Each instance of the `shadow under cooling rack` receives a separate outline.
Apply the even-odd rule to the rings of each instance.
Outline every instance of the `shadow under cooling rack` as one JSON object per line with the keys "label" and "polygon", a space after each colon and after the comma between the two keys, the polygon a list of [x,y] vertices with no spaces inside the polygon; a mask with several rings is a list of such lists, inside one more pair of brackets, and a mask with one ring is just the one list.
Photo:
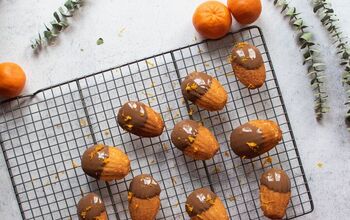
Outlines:
{"label": "shadow under cooling rack", "polygon": [[[161,54],[44,89],[30,96],[17,98],[0,104],[0,138],[1,144],[23,219],[77,219],[76,204],[83,195],[89,192],[96,192],[102,197],[106,205],[109,219],[129,219],[127,196],[128,185],[133,177],[141,173],[151,173],[159,182],[162,190],[161,197],[161,208],[156,219],[188,219],[184,206],[187,197],[194,189],[205,186],[211,188],[223,201],[232,219],[264,219],[259,202],[259,178],[263,171],[273,166],[284,169],[292,180],[292,197],[285,217],[289,219],[311,212],[313,208],[312,199],[277,81],[262,33],[258,27],[250,27],[229,35],[219,41],[206,41]],[[268,153],[252,160],[243,160],[234,154],[228,145],[230,132],[237,126],[253,119],[271,119],[279,124],[283,132],[283,139],[279,145]],[[85,175],[80,166],[80,159],[85,149],[96,143],[102,143],[121,148],[130,158],[132,171],[125,179],[108,183],[96,180]],[[214,132],[220,144],[220,150],[213,159],[204,162],[188,159],[170,143],[170,133],[177,121],[190,118],[201,122]],[[222,111],[210,112],[199,109],[182,98],[180,83],[183,78],[192,71],[203,71],[217,78],[228,92],[228,103]],[[129,100],[140,100],[162,114],[167,128],[159,138],[140,138],[123,131],[116,123],[116,113],[123,103]],[[248,90],[237,81],[233,74],[228,59],[233,42],[246,41],[257,46],[262,53],[267,72],[267,78],[264,86],[256,90]]]}

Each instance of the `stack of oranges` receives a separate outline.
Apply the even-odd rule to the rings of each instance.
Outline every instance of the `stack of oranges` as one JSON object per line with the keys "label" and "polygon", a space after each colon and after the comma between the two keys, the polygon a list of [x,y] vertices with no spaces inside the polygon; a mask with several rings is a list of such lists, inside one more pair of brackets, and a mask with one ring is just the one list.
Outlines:
{"label": "stack of oranges", "polygon": [[197,31],[203,36],[209,39],[217,39],[222,37],[228,33],[231,28],[232,22],[231,13],[237,21],[237,22],[243,25],[250,24],[257,20],[261,13],[262,9],[261,0],[227,0],[227,6],[217,1],[208,1],[203,3],[197,7],[192,18],[193,24]]}

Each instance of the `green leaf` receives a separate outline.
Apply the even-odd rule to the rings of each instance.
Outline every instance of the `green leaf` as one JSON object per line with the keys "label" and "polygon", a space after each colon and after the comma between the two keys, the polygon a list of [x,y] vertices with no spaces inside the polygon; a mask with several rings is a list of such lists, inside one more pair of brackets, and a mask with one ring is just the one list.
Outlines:
{"label": "green leaf", "polygon": [[59,32],[62,30],[63,30],[64,27],[59,24],[60,23],[52,22],[51,24],[53,28]]}
{"label": "green leaf", "polygon": [[317,4],[313,9],[314,14],[315,13],[324,6],[322,5],[324,4]]}
{"label": "green leaf", "polygon": [[284,4],[283,4],[281,12],[282,13],[288,8],[288,4],[286,3]]}
{"label": "green leaf", "polygon": [[302,19],[298,19],[294,21],[293,24],[294,26],[299,27],[303,25],[303,20]]}
{"label": "green leaf", "polygon": [[64,5],[69,11],[73,10],[74,8],[74,6],[71,0],[67,0]]}
{"label": "green leaf", "polygon": [[66,28],[70,25],[65,21],[61,21],[59,24],[65,28]]}
{"label": "green leaf", "polygon": [[327,8],[326,11],[326,13],[334,13],[334,10],[330,8]]}
{"label": "green leaf", "polygon": [[50,32],[51,31],[47,26],[45,23],[44,25],[46,29],[46,30]]}
{"label": "green leaf", "polygon": [[72,13],[71,15],[68,11],[65,11],[61,6],[58,10],[62,16],[67,18],[68,17],[73,17]]}
{"label": "green leaf", "polygon": [[296,8],[295,7],[291,7],[291,9],[290,7],[286,13],[287,16],[293,16],[295,14],[296,10]]}
{"label": "green leaf", "polygon": [[50,31],[44,31],[44,37],[50,41],[53,37],[52,32]]}
{"label": "green leaf", "polygon": [[57,21],[58,22],[62,21],[61,20],[57,12],[54,12],[53,15]]}
{"label": "green leaf", "polygon": [[305,59],[306,59],[312,56],[312,52],[311,51],[307,51],[303,54],[304,58]]}
{"label": "green leaf", "polygon": [[311,42],[311,41],[313,37],[312,33],[308,32],[303,33],[300,37],[300,39],[306,41],[307,42]]}
{"label": "green leaf", "polygon": [[322,24],[323,23],[331,18],[329,17],[331,16],[325,15],[327,16],[324,16],[321,20]]}
{"label": "green leaf", "polygon": [[100,45],[104,43],[104,40],[101,38],[99,38],[96,43],[98,45]]}

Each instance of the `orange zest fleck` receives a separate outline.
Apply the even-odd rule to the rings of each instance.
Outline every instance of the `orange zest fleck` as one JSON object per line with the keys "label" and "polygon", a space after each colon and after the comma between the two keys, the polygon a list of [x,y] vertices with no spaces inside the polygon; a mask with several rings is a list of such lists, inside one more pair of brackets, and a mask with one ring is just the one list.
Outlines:
{"label": "orange zest fleck", "polygon": [[128,194],[128,201],[132,201],[131,200],[133,196],[133,193],[129,191]]}
{"label": "orange zest fleck", "polygon": [[272,163],[272,159],[269,155],[269,157],[265,158],[263,162],[263,167],[266,167],[264,166]]}
{"label": "orange zest fleck", "polygon": [[100,144],[96,146],[90,154],[89,157],[90,155],[90,159],[92,159],[97,153],[97,152],[101,151],[104,147],[104,146]]}
{"label": "orange zest fleck", "polygon": [[131,116],[127,116],[125,117],[124,118],[125,123],[126,122],[132,120],[132,117]]}
{"label": "orange zest fleck", "polygon": [[190,143],[193,143],[195,140],[195,138],[191,136],[189,136],[188,139]]}
{"label": "orange zest fleck", "polygon": [[188,212],[192,212],[193,211],[193,207],[191,205],[187,204],[185,204],[186,209]]}
{"label": "orange zest fleck", "polygon": [[250,149],[254,151],[258,150],[259,146],[254,142],[248,142],[246,143]]}
{"label": "orange zest fleck", "polygon": [[134,125],[128,124],[126,124],[126,128],[129,130],[132,130],[133,126]]}
{"label": "orange zest fleck", "polygon": [[248,45],[248,43],[246,42],[240,42],[236,44],[235,47],[236,48],[243,48],[243,47]]}

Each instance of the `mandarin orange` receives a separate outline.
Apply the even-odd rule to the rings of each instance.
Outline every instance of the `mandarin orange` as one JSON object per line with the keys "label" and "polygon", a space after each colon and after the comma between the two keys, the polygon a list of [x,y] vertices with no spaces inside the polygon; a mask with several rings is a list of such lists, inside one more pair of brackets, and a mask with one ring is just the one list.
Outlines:
{"label": "mandarin orange", "polygon": [[12,98],[18,96],[24,88],[26,80],[26,76],[24,72],[20,66],[14,63],[6,62],[4,63],[0,63],[0,97],[5,98]]}
{"label": "mandarin orange", "polygon": [[217,39],[222,37],[226,35],[230,30],[232,22],[232,18],[230,12],[227,7],[223,4],[217,1],[207,1],[198,6],[195,11],[192,20],[194,26],[199,33],[206,38],[211,39]]}
{"label": "mandarin orange", "polygon": [[250,24],[256,21],[259,17],[261,13],[262,9],[262,7],[261,0],[228,0],[227,3],[229,9],[233,15],[236,20],[241,24],[245,25]]}

